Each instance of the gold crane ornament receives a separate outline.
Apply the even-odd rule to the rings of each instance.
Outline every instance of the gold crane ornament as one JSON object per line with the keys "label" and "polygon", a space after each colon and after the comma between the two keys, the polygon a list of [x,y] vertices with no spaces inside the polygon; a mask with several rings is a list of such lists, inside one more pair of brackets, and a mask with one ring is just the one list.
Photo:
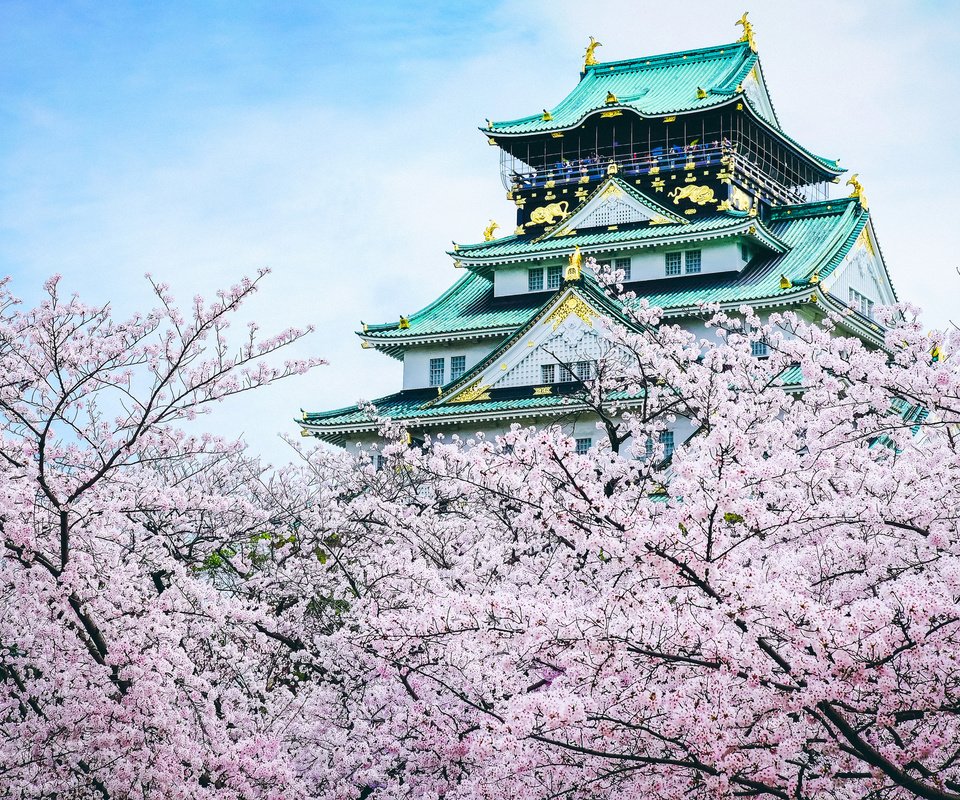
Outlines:
{"label": "gold crane ornament", "polygon": [[589,66],[596,65],[598,62],[595,55],[596,48],[602,46],[602,43],[598,42],[593,36],[590,36],[590,42],[586,48],[584,60],[584,69]]}

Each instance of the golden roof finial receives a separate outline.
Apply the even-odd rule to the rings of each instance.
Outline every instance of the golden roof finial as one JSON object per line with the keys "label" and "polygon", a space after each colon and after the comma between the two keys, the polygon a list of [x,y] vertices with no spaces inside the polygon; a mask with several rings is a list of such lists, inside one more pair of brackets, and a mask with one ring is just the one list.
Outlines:
{"label": "golden roof finial", "polygon": [[707,98],[708,94],[703,88],[698,86],[697,89],[697,99],[703,99]]}
{"label": "golden roof finial", "polygon": [[619,101],[616,95],[610,91],[608,91],[605,101],[606,105],[617,104]]}
{"label": "golden roof finial", "polygon": [[781,274],[779,284],[781,289],[790,289],[793,285],[789,278],[785,274]]}
{"label": "golden roof finial", "polygon": [[569,258],[568,264],[564,273],[564,279],[567,281],[576,281],[580,279],[583,259],[579,246],[575,247]]}
{"label": "golden roof finial", "polygon": [[846,185],[853,187],[853,191],[851,192],[850,196],[858,199],[861,207],[865,210],[868,208],[867,200],[863,186],[858,179],[859,173],[855,173],[847,180]]}
{"label": "golden roof finial", "polygon": [[501,227],[494,220],[490,220],[486,228],[484,229],[483,234],[484,241],[491,241],[495,238],[494,235],[494,231]]}
{"label": "golden roof finial", "polygon": [[552,121],[553,117],[549,110],[545,108],[543,109],[542,118],[543,121]]}
{"label": "golden roof finial", "polygon": [[584,60],[584,70],[590,66],[596,65],[598,62],[595,56],[595,52],[596,48],[602,46],[602,43],[596,41],[594,37],[590,36],[590,42],[586,48]]}
{"label": "golden roof finial", "polygon": [[410,325],[409,322],[409,318],[401,315],[398,324],[398,328],[402,330],[405,329],[409,329]]}
{"label": "golden roof finial", "polygon": [[739,40],[737,41],[747,42],[753,52],[757,52],[757,49],[754,36],[754,32],[752,24],[748,20],[748,13],[750,12],[745,11],[740,19],[735,24],[742,26],[743,32]]}

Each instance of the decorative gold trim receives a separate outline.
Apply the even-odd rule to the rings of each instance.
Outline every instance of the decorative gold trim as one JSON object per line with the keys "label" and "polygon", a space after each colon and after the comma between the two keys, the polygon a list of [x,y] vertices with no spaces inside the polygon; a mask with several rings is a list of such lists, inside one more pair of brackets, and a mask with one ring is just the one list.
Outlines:
{"label": "decorative gold trim", "polygon": [[664,216],[658,216],[649,220],[649,224],[653,225],[674,224],[676,222]]}
{"label": "decorative gold trim", "polygon": [[490,384],[481,384],[481,379],[478,380],[466,387],[449,400],[450,403],[461,403],[487,400],[491,397],[488,392],[490,388]]}
{"label": "decorative gold trim", "polygon": [[552,395],[552,386],[540,386],[538,387],[534,387],[533,396],[541,396]]}
{"label": "decorative gold trim", "polygon": [[666,123],[671,123],[676,121],[677,117],[675,116],[667,116],[663,118],[663,122]]}
{"label": "decorative gold trim", "polygon": [[[618,109],[614,110],[606,111],[601,113],[601,118],[610,118],[622,116],[623,111]],[[613,101],[616,102],[616,100]]]}
{"label": "decorative gold trim", "polygon": [[552,138],[558,139],[564,137],[564,133],[560,132],[554,132],[552,133],[551,134]]}
{"label": "decorative gold trim", "polygon": [[554,332],[570,314],[574,314],[589,326],[593,328],[593,320],[592,309],[580,298],[574,295],[569,295],[544,321],[545,325],[552,324]]}

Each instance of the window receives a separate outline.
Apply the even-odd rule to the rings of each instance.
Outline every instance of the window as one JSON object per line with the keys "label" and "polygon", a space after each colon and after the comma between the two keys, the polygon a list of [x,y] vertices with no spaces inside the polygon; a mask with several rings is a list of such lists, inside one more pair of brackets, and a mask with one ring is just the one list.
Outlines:
{"label": "window", "polygon": [[577,379],[584,382],[592,379],[593,375],[593,363],[590,361],[578,361],[573,364],[573,371]]}
{"label": "window", "polygon": [[681,274],[681,252],[672,252],[665,255],[665,276],[676,276]]}
{"label": "window", "polygon": [[660,434],[659,440],[664,449],[664,459],[667,459],[671,458],[674,452],[674,433],[671,431],[665,431]]}
{"label": "window", "polygon": [[851,306],[859,313],[863,316],[872,319],[873,317],[874,302],[867,297],[851,287],[849,290],[849,301]]}
{"label": "window", "polygon": [[465,355],[459,355],[457,356],[452,356],[450,364],[450,379],[454,380],[462,376],[465,371]]}
{"label": "window", "polygon": [[544,288],[544,279],[543,270],[540,268],[528,270],[528,291],[542,291]]}
{"label": "window", "polygon": [[623,282],[631,280],[631,257],[622,257],[614,259],[614,268],[618,270],[623,270],[624,274]]}
{"label": "window", "polygon": [[[750,342],[751,348],[751,356],[759,358],[766,358],[768,355],[768,347],[766,342],[762,340],[755,340]],[[744,334],[750,336],[756,332],[756,328],[746,321],[744,323]]]}
{"label": "window", "polygon": [[573,381],[574,379],[573,373],[564,365],[559,365],[559,383],[568,383]]}
{"label": "window", "polygon": [[684,253],[685,269],[686,274],[693,274],[701,272],[701,250],[691,250]]}
{"label": "window", "polygon": [[556,289],[560,287],[562,282],[563,268],[562,266],[552,266],[547,268],[547,289]]}
{"label": "window", "polygon": [[431,358],[429,362],[429,378],[430,386],[440,386],[444,384],[445,362],[445,358]]}
{"label": "window", "polygon": [[386,465],[386,459],[383,455],[379,454],[376,457],[376,470],[379,471],[383,469]]}
{"label": "window", "polygon": [[584,455],[588,453],[592,445],[592,438],[587,437],[585,438],[577,438],[575,441],[575,452],[579,455]]}
{"label": "window", "polygon": [[555,364],[545,364],[541,366],[541,383],[546,384],[552,384],[555,380]]}
{"label": "window", "polygon": [[[672,457],[674,450],[674,433],[671,431],[663,431],[658,435],[658,440],[663,449],[663,461]],[[646,455],[646,459],[651,459],[653,455],[653,444],[652,439],[648,438],[645,445]]]}

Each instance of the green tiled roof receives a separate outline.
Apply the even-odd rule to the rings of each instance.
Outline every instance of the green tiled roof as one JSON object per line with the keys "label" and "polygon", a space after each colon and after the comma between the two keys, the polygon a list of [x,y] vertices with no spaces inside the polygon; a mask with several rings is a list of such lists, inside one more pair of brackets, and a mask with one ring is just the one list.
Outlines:
{"label": "green tiled roof", "polygon": [[507,236],[487,242],[459,246],[458,250],[449,254],[468,262],[472,259],[507,258],[560,250],[571,250],[575,245],[585,249],[628,242],[637,242],[667,240],[677,237],[684,239],[714,237],[721,234],[731,234],[742,228],[745,234],[752,225],[756,231],[749,235],[757,237],[773,250],[783,249],[781,244],[754,218],[732,214],[720,214],[708,216],[686,223],[631,226],[612,231],[596,229],[561,237],[553,236],[537,239],[519,236]]}
{"label": "green tiled roof", "polygon": [[[765,125],[778,136],[834,175],[844,171],[836,162],[811,152],[783,132],[775,118],[753,103],[747,95],[738,92],[738,87],[756,66],[759,70],[759,58],[745,41],[719,46],[598,64],[587,67],[580,81],[567,97],[551,110],[549,121],[540,113],[514,120],[494,122],[483,130],[490,137],[531,135],[572,129],[590,114],[613,109],[627,109],[647,118],[699,111],[727,104],[737,97]],[[619,102],[607,105],[607,92],[612,92]],[[697,97],[700,87],[705,91],[705,97]]]}
{"label": "green tiled roof", "polygon": [[[797,293],[797,288],[782,289],[779,284],[783,274],[795,285],[802,285],[815,272],[825,279],[843,259],[867,222],[868,214],[853,197],[777,208],[765,222],[757,226],[758,231],[764,229],[786,251],[755,258],[742,272],[668,278],[631,283],[627,287],[640,299],[669,310],[694,307],[701,302],[729,303],[773,298]],[[409,328],[401,329],[397,323],[369,326],[363,338],[375,343],[400,345],[412,337],[486,331],[503,331],[505,336],[526,323],[548,298],[546,293],[533,293],[494,298],[491,278],[470,271],[433,303],[409,317]],[[466,257],[468,253],[495,253],[501,257],[538,247],[547,250],[561,245],[572,248],[576,243],[588,250],[593,245],[641,240],[646,234],[659,237],[697,232],[707,234],[743,226],[743,218],[718,216],[685,225],[659,225],[619,231],[603,231],[532,243],[509,237],[459,249],[458,254]]]}
{"label": "green tiled roof", "polygon": [[[613,62],[606,62],[586,67],[584,75],[570,94],[554,108],[550,110],[551,120],[543,120],[543,113],[510,121],[494,122],[486,131],[491,134],[526,134],[560,130],[578,125],[590,112],[607,108],[628,108],[646,116],[659,116],[708,108],[728,102],[738,86],[756,65],[758,58],[745,41],[720,46]],[[612,92],[618,100],[617,104],[607,106],[607,92]],[[706,90],[706,97],[698,98],[698,87]],[[774,126],[775,120],[766,120]]]}
{"label": "green tiled roof", "polygon": [[515,326],[523,324],[533,311],[543,305],[544,295],[520,295],[495,299],[491,278],[468,272],[435,301],[408,318],[409,328],[401,328],[398,322],[370,325],[360,334],[369,339],[402,339],[414,336],[494,329],[512,330]]}
{"label": "green tiled roof", "polygon": [[[406,421],[429,420],[434,423],[443,418],[458,419],[470,414],[501,414],[519,412],[522,417],[534,417],[541,413],[555,414],[567,408],[572,412],[582,410],[582,405],[568,395],[525,396],[447,405],[431,405],[430,400],[437,398],[434,390],[417,390],[404,391],[371,401],[379,417]],[[345,427],[356,426],[370,430],[374,424],[374,419],[365,409],[357,405],[330,411],[305,414],[298,422],[325,439],[336,440],[343,436],[340,432]],[[610,400],[626,400],[631,398],[625,392],[617,392],[610,395]]]}
{"label": "green tiled roof", "polygon": [[785,276],[794,284],[803,284],[817,271],[821,279],[826,278],[847,253],[867,221],[868,214],[854,197],[836,200],[777,208],[767,223],[772,233],[790,248],[786,253],[755,261],[738,274],[704,275],[700,277],[647,282],[650,286],[630,286],[640,298],[648,301],[650,305],[670,309],[693,307],[702,302],[728,303],[764,299],[794,293],[796,288],[781,289],[780,285],[781,275]]}

